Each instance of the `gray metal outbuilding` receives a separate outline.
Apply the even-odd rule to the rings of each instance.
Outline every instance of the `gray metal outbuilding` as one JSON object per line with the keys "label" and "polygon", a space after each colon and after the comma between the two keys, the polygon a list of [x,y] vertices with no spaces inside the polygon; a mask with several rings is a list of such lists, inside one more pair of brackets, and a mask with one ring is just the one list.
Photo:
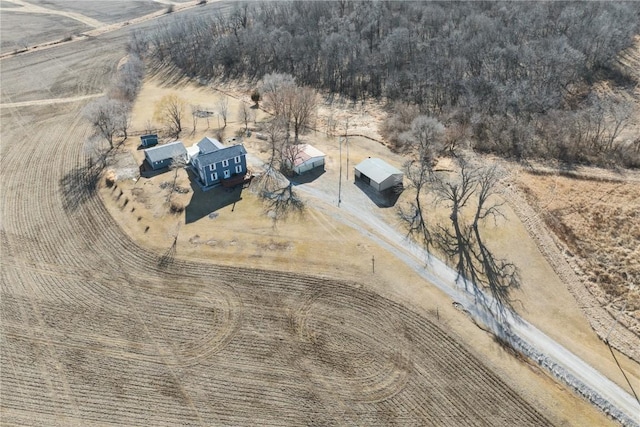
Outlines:
{"label": "gray metal outbuilding", "polygon": [[367,184],[377,191],[382,192],[391,188],[402,184],[403,180],[403,172],[378,158],[368,158],[354,167],[354,174],[356,179]]}

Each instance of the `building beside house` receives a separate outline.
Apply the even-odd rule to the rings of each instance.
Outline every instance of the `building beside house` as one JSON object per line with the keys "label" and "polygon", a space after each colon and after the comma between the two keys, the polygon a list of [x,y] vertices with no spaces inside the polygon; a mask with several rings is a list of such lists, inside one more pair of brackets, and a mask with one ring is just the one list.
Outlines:
{"label": "building beside house", "polygon": [[149,167],[154,171],[169,167],[174,159],[178,158],[184,161],[186,165],[187,159],[187,150],[181,141],[176,141],[171,143],[162,145],[158,145],[144,150],[145,160]]}
{"label": "building beside house", "polygon": [[156,134],[146,134],[148,135],[143,135],[139,138],[141,138],[141,146],[145,148],[147,148],[155,146],[158,144],[158,135]]}
{"label": "building beside house", "polygon": [[215,139],[206,137],[196,144],[198,151],[192,155],[190,162],[192,169],[198,180],[202,188],[210,188],[221,185],[226,186],[233,186],[243,182],[247,173],[246,150],[242,144],[238,144],[227,147]]}
{"label": "building beside house", "polygon": [[403,172],[378,158],[368,158],[355,166],[354,171],[355,179],[368,185],[377,191],[380,192],[402,185],[403,179]]}
{"label": "building beside house", "polygon": [[283,160],[288,167],[296,174],[301,174],[320,167],[324,168],[326,155],[322,152],[309,144],[291,145],[283,155]]}

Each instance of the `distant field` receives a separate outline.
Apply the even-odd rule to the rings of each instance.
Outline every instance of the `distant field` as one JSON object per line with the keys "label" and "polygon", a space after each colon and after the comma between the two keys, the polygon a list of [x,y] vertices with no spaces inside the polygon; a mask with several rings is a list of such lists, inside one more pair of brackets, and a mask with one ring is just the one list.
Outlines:
{"label": "distant field", "polygon": [[64,38],[66,36],[80,33],[92,28],[73,19],[58,15],[30,14],[15,12],[10,10],[4,9],[6,2],[2,2],[3,11],[0,15],[0,54],[8,53],[15,50],[45,42]]}
{"label": "distant field", "polygon": [[62,11],[79,13],[107,24],[121,22],[147,14],[168,7],[165,5],[152,1],[121,1],[117,0],[113,1],[63,0],[50,0],[45,3],[31,0],[32,4]]}

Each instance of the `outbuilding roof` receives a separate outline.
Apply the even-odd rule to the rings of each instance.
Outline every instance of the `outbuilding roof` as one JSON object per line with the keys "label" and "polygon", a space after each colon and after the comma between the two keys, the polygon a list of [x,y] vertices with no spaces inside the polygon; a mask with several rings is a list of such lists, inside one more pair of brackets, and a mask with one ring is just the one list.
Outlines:
{"label": "outbuilding roof", "polygon": [[[294,146],[290,147],[293,155],[295,152],[294,166],[299,166],[309,160],[313,158],[321,157],[325,157],[325,153],[324,153],[309,144],[305,144],[300,146]],[[296,152],[292,150],[298,150]]]}
{"label": "outbuilding roof", "polygon": [[393,175],[403,175],[403,172],[378,158],[368,158],[355,166],[355,169],[377,183],[381,183]]}
{"label": "outbuilding roof", "polygon": [[206,153],[201,153],[197,155],[198,161],[201,168],[207,165],[214,164],[220,162],[224,160],[228,160],[241,155],[246,155],[246,150],[242,144],[232,146],[223,148],[212,152]]}
{"label": "outbuilding roof", "polygon": [[161,161],[178,156],[182,155],[183,156],[187,156],[187,151],[182,142],[180,141],[176,141],[174,142],[149,148],[145,150],[145,154],[151,163]]}

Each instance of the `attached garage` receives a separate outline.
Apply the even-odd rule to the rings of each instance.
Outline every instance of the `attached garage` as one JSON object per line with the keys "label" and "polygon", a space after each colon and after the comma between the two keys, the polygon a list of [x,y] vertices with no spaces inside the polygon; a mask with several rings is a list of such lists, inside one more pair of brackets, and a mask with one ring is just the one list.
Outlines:
{"label": "attached garage", "polygon": [[186,163],[187,157],[187,151],[182,142],[180,141],[176,141],[171,143],[163,145],[158,145],[154,147],[144,150],[145,155],[145,159],[149,166],[153,170],[158,170],[169,167],[174,158],[182,157]]}
{"label": "attached garage", "polygon": [[377,191],[382,192],[402,184],[403,180],[403,172],[378,158],[368,158],[355,166],[354,174],[356,179],[370,186]]}

